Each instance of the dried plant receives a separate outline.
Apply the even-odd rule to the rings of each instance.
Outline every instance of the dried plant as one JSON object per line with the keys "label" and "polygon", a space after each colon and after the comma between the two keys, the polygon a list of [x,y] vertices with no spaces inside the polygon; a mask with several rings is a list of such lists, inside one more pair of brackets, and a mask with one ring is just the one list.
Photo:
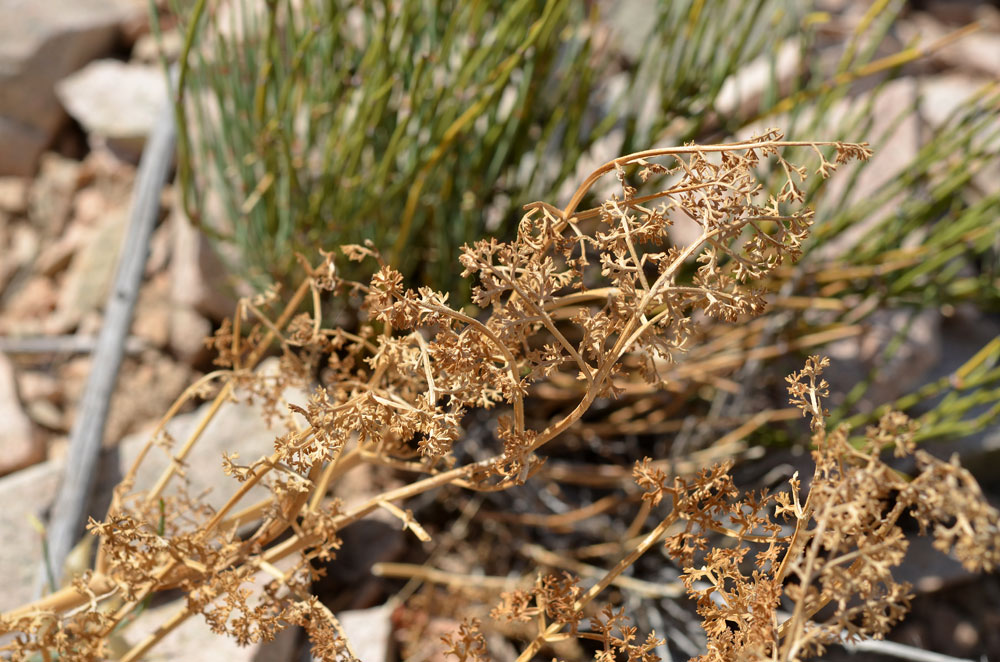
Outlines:
{"label": "dried plant", "polygon": [[[309,590],[320,562],[336,556],[344,528],[382,508],[422,541],[431,537],[412,512],[396,504],[444,485],[491,492],[522,484],[542,467],[541,449],[578,422],[599,398],[613,397],[635,382],[664,386],[664,371],[685,349],[700,318],[740,322],[763,311],[766,299],[754,284],[797,256],[811,221],[800,186],[808,171],[781,156],[785,146],[810,147],[819,159],[818,175],[827,176],[839,163],[870,155],[864,144],[785,142],[776,130],[743,143],[656,149],[615,159],[589,175],[563,210],[541,202],[529,205],[513,242],[484,239],[462,251],[464,274],[478,279],[473,294],[480,316],[450,306],[446,293],[406,288],[402,276],[369,244],[342,247],[348,260],[374,260],[378,267],[369,284],[340,279],[331,254],[315,267],[277,315],[268,312],[280,300],[274,292],[241,303],[236,315],[214,337],[220,368],[187,390],[146,447],[164,441],[160,432],[184,401],[216,387],[210,418],[225,402],[240,396],[265,401],[265,412],[284,426],[271,455],[242,464],[237,451],[223,457],[223,468],[237,483],[228,501],[215,511],[186,490],[179,470],[205,425],[172,453],[173,464],[153,486],[135,485],[137,462],[118,488],[107,518],[89,527],[101,539],[94,569],[60,591],[2,616],[0,630],[20,633],[7,648],[13,658],[95,659],[106,655],[108,638],[156,591],[183,590],[185,605],[155,633],[119,657],[136,661],[173,628],[195,614],[242,644],[267,641],[291,624],[305,628],[318,659],[354,659],[336,618]],[[997,517],[965,470],[917,452],[918,474],[904,478],[878,458],[884,445],[912,453],[912,425],[898,414],[885,416],[860,449],[850,445],[846,427],[825,430],[823,362],[815,358],[789,380],[793,403],[810,417],[817,469],[804,499],[797,478],[784,493],[739,495],[725,462],[691,477],[674,473],[648,458],[635,466],[646,509],[669,508],[669,512],[586,591],[574,577],[540,578],[533,589],[507,594],[494,612],[501,620],[538,625],[518,659],[530,660],[549,643],[570,639],[596,641],[599,659],[654,660],[658,636],[640,637],[619,608],[586,608],[644,553],[664,539],[704,620],[710,659],[802,659],[841,639],[882,635],[905,611],[909,591],[888,574],[906,547],[897,522],[908,512],[969,566],[991,570],[998,561]],[[350,507],[329,495],[341,477],[364,462],[412,475],[410,482]],[[536,386],[565,378],[585,385],[579,400],[541,428],[531,426],[525,403]],[[468,411],[502,407],[489,456],[474,461],[462,428]],[[356,331],[321,326],[323,292],[338,293],[368,314]],[[486,660],[486,640],[472,619],[447,639],[451,656],[461,660]],[[598,179],[614,172],[621,190],[595,209],[577,210]],[[666,232],[675,213],[698,222],[701,234],[688,245],[670,245]],[[287,405],[281,395],[287,386],[309,386],[320,367],[326,375],[306,406]],[[767,196],[754,173],[769,162],[785,177],[779,193]],[[253,370],[274,342],[281,350],[278,375]],[[247,589],[261,571],[272,578],[258,597]],[[247,494],[254,485],[267,485],[269,498],[247,504]],[[655,192],[640,195],[631,173],[643,183],[657,183]],[[296,313],[310,295],[313,312]]]}

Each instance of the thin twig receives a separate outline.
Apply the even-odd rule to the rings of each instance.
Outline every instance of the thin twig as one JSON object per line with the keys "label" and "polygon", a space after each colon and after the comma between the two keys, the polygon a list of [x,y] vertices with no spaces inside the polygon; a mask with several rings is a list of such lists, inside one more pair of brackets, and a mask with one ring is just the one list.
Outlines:
{"label": "thin twig", "polygon": [[[54,335],[15,337],[0,337],[0,352],[7,354],[89,354],[94,352],[98,345],[98,337],[89,335],[67,334],[65,335]],[[136,336],[129,336],[124,339],[124,352],[132,356],[140,353],[149,347],[145,340]]]}
{"label": "thin twig", "polygon": [[[104,434],[106,419],[147,258],[149,241],[159,214],[160,194],[173,156],[176,136],[173,110],[168,103],[163,109],[146,146],[140,163],[130,215],[129,229],[121,252],[115,281],[106,306],[106,312],[93,357],[92,368],[70,436],[68,457],[47,533],[51,567],[57,582],[61,579],[64,560],[80,536],[97,473],[97,462]],[[40,595],[46,583],[47,572],[43,560],[35,592]]]}

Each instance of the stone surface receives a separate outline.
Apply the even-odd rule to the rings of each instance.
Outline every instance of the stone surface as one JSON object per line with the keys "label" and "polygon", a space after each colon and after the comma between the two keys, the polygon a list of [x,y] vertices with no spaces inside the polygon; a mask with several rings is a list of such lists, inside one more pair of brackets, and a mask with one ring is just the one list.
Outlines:
{"label": "stone surface", "polygon": [[64,417],[60,407],[63,401],[63,392],[60,382],[52,375],[45,372],[30,370],[20,370],[17,376],[18,390],[28,416],[36,423],[46,429],[65,432]]}
{"label": "stone surface", "polygon": [[22,222],[6,225],[0,233],[0,255],[4,256],[0,264],[0,290],[4,289],[17,272],[30,267],[39,251],[40,242],[38,234],[29,224]]}
{"label": "stone surface", "polygon": [[125,63],[117,60],[97,60],[58,83],[56,89],[59,99],[72,117],[78,121],[87,132],[91,142],[104,141],[111,150],[129,160],[137,161],[146,139],[152,131],[161,110],[168,100],[168,92],[163,70],[156,66]]}
{"label": "stone surface", "polygon": [[[868,99],[863,97],[853,103],[843,102],[836,104],[825,117],[823,127],[817,130],[818,135],[828,135],[860,109],[873,118],[872,125],[862,138],[871,143],[874,154],[864,167],[865,176],[852,183],[851,172],[860,165],[840,166],[836,176],[826,181],[817,208],[817,216],[823,217],[831,207],[837,209],[871,199],[905,170],[917,155],[921,145],[921,121],[916,112],[907,112],[901,117],[905,109],[917,106],[919,99],[919,88],[916,80],[905,78],[887,84],[874,98],[870,110],[865,110]],[[832,258],[845,254],[882,222],[887,215],[896,213],[905,196],[904,192],[879,206],[870,208],[863,219],[830,241],[824,243],[821,257]]]}
{"label": "stone surface", "polygon": [[0,177],[0,211],[12,214],[23,214],[27,208],[27,191],[30,180],[22,177],[5,177]]}
{"label": "stone surface", "polygon": [[750,62],[739,71],[725,80],[715,100],[715,111],[724,116],[748,116],[758,110],[762,97],[774,86],[782,96],[790,91],[794,78],[802,67],[802,46],[796,39],[782,44],[778,49],[776,54],[768,53]]}
{"label": "stone surface", "polygon": [[40,162],[39,173],[33,184],[29,193],[29,217],[34,225],[51,237],[60,234],[72,211],[74,195],[83,183],[84,176],[79,162],[54,154],[44,154]]}
{"label": "stone surface", "polygon": [[210,356],[210,351],[204,342],[212,333],[212,326],[211,322],[191,307],[181,304],[173,304],[170,310],[168,326],[168,339],[170,352],[179,360],[191,365],[198,365]]}
{"label": "stone surface", "polygon": [[74,256],[67,270],[60,292],[59,301],[55,313],[46,324],[50,333],[65,333],[74,329],[85,315],[100,308],[104,305],[117,268],[118,256],[128,224],[128,206],[120,206],[108,211],[100,227],[96,228]]}
{"label": "stone surface", "polygon": [[[878,379],[873,383],[857,406],[858,410],[868,410],[883,403],[890,402],[915,389],[927,381],[927,375],[938,363],[942,354],[941,313],[933,309],[921,311],[911,317],[912,310],[877,310],[865,319],[866,331],[858,336],[837,341],[826,346],[823,352],[830,357],[836,370],[827,375],[831,385],[831,393],[845,394],[859,382],[865,381],[872,370],[877,370]],[[898,334],[906,334],[893,355],[887,359],[884,353]]]}
{"label": "stone surface", "polygon": [[38,334],[43,332],[43,320],[54,310],[58,297],[58,293],[51,279],[45,277],[37,276],[27,280],[5,304],[3,316],[0,320],[0,333],[13,336]]}
{"label": "stone surface", "polygon": [[[922,95],[920,110],[921,117],[926,120],[930,130],[936,132],[943,129],[952,115],[963,106],[969,105],[971,100],[987,86],[993,82],[988,79],[971,77],[963,74],[944,74],[923,79],[920,84]],[[968,191],[974,195],[977,188],[979,195],[990,195],[1000,192],[1000,159],[993,158],[978,159],[983,164],[972,176],[974,187],[969,187]],[[977,131],[971,143],[973,149],[984,154],[995,154],[1000,151],[1000,115],[994,112],[990,115],[993,122],[986,122]]]}
{"label": "stone surface", "polygon": [[117,39],[120,25],[144,11],[140,4],[131,0],[0,0],[0,102],[0,167],[0,175],[33,175],[40,155],[50,142],[66,116],[53,90],[57,82],[89,61],[109,51]]}
{"label": "stone surface", "polygon": [[166,274],[158,274],[146,282],[139,292],[132,323],[132,334],[147,341],[152,346],[158,348],[165,348],[170,340],[171,304],[169,297],[170,285]]}
{"label": "stone surface", "polygon": [[[992,16],[984,15],[977,18],[984,29],[966,35],[934,53],[931,57],[941,63],[968,72],[977,72],[1000,78],[1000,34],[989,28],[989,23],[997,20],[997,12],[993,10]],[[900,21],[900,37],[907,42],[919,38],[920,43],[927,44],[942,38],[960,25],[946,25],[928,13],[917,12],[906,21]],[[960,24],[969,23],[973,20],[960,20]]]}
{"label": "stone surface", "polygon": [[113,446],[125,435],[142,430],[150,421],[155,421],[166,412],[176,399],[195,378],[189,366],[155,350],[145,350],[136,357],[128,357],[123,365],[112,399],[105,430],[104,446]]}
{"label": "stone surface", "polygon": [[30,419],[23,409],[17,390],[14,367],[4,354],[0,354],[0,427],[0,475],[6,474],[39,461],[44,457],[44,449]]}
{"label": "stone surface", "polygon": [[31,600],[41,557],[41,538],[31,523],[31,517],[43,519],[55,496],[61,477],[60,471],[61,465],[48,461],[0,478],[0,499],[5,506],[0,511],[0,564],[4,569],[4,589],[0,594],[0,611],[5,611]]}
{"label": "stone surface", "polygon": [[[903,78],[886,84],[872,96],[867,94],[834,103],[817,121],[812,115],[812,108],[802,112],[795,123],[799,126],[813,126],[811,134],[828,138],[838,135],[838,131],[860,113],[873,120],[863,136],[846,136],[847,140],[864,140],[871,143],[874,154],[867,164],[852,163],[840,166],[835,176],[824,182],[816,206],[816,216],[821,219],[835,209],[849,207],[864,201],[870,206],[863,219],[832,238],[825,240],[815,259],[837,259],[848,252],[885,219],[886,215],[895,214],[904,197],[902,193],[876,207],[868,202],[904,171],[917,155],[921,145],[921,120],[916,112],[904,112],[908,107],[918,109],[920,90],[917,81],[912,78]],[[788,116],[770,117],[741,129],[734,138],[744,140],[761,133],[770,127],[783,127],[789,124]],[[865,176],[854,179],[852,175],[858,167],[864,167]],[[803,136],[787,136],[795,140]]]}
{"label": "stone surface", "polygon": [[342,612],[337,615],[351,648],[357,657],[365,662],[388,662],[390,658],[390,645],[392,641],[392,624],[391,619],[392,609],[388,604],[361,610],[351,610]]}
{"label": "stone surface", "polygon": [[[296,646],[297,632],[295,628],[284,629],[273,641],[266,644],[242,647],[232,638],[215,634],[201,615],[194,615],[167,635],[142,658],[146,662],[172,662],[178,660],[224,660],[228,662],[286,662],[291,659]],[[123,630],[122,635],[125,641],[133,645],[155,632],[158,627],[183,607],[183,601],[176,601],[149,609]]]}
{"label": "stone surface", "polygon": [[161,56],[165,58],[172,63],[178,60],[183,46],[183,34],[177,29],[165,30],[160,37],[150,33],[141,36],[136,42],[132,52],[132,60],[148,64],[159,65]]}
{"label": "stone surface", "polygon": [[33,370],[20,370],[17,376],[18,389],[24,401],[43,400],[56,404],[62,401],[62,391],[58,380],[53,375],[43,371]]}
{"label": "stone surface", "polygon": [[71,224],[66,231],[53,241],[44,246],[40,252],[34,266],[36,273],[52,278],[65,271],[72,261],[75,254],[89,237],[88,229],[81,224]]}
{"label": "stone surface", "polygon": [[227,270],[205,236],[196,229],[177,206],[170,218],[173,233],[171,266],[172,298],[175,303],[192,309],[212,320],[220,320],[233,314],[235,302],[227,282]]}

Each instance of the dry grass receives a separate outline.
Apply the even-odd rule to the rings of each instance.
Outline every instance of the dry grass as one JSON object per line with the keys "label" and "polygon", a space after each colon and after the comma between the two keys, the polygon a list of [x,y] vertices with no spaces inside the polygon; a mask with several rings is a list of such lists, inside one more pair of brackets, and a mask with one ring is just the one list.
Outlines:
{"label": "dry grass", "polygon": [[[465,248],[461,260],[465,276],[476,276],[473,296],[479,316],[450,306],[447,295],[425,288],[413,291],[372,246],[344,246],[346,258],[378,265],[369,284],[343,280],[329,254],[276,313],[277,293],[241,302],[236,315],[214,338],[220,369],[191,387],[163,420],[164,426],[184,401],[214,391],[215,411],[240,392],[262,400],[284,427],[270,456],[244,461],[234,452],[222,461],[235,486],[225,506],[213,511],[186,490],[179,468],[205,425],[171,453],[178,461],[153,485],[134,485],[135,466],[119,486],[107,518],[89,526],[100,542],[94,567],[65,589],[2,616],[0,630],[21,633],[6,649],[13,659],[96,659],[107,655],[107,641],[154,592],[180,588],[185,604],[160,630],[118,658],[137,661],[185,618],[201,616],[218,632],[246,644],[268,640],[292,624],[307,630],[317,659],[353,659],[335,615],[309,591],[319,563],[336,556],[344,528],[382,508],[421,541],[432,537],[406,506],[407,500],[445,486],[493,493],[547,477],[542,450],[579,422],[595,403],[637,387],[672,387],[666,375],[706,318],[745,323],[766,307],[760,283],[798,256],[812,216],[802,205],[806,169],[782,158],[786,146],[812,148],[824,178],[845,161],[870,155],[864,144],[787,142],[776,130],[744,143],[657,149],[617,158],[589,175],[563,209],[542,203],[529,205],[513,242],[485,239]],[[805,490],[796,476],[778,493],[739,493],[725,460],[699,472],[637,456],[634,473],[644,505],[619,558],[585,590],[575,576],[540,577],[533,587],[504,594],[493,613],[499,622],[519,624],[520,661],[531,660],[572,639],[597,646],[596,660],[654,660],[660,640],[654,633],[640,638],[621,610],[599,601],[607,587],[656,588],[623,581],[622,573],[660,543],[683,571],[683,588],[695,601],[709,642],[706,660],[760,659],[797,660],[815,655],[832,642],[882,635],[905,614],[910,591],[890,575],[906,548],[899,521],[907,512],[970,568],[992,570],[1000,559],[997,518],[967,471],[914,450],[914,424],[899,414],[888,414],[855,446],[844,426],[826,429],[824,361],[814,357],[788,381],[793,403],[810,421],[816,471]],[[340,479],[363,464],[392,468],[409,481],[350,508],[329,495]],[[524,405],[533,391],[568,382],[582,385],[550,421],[533,427]],[[487,456],[477,460],[462,448],[470,411],[502,408]],[[367,318],[355,331],[322,327],[324,292],[339,294]],[[481,623],[470,620],[448,639],[451,656],[461,660],[488,659]],[[621,191],[593,210],[576,208],[601,177],[614,174]],[[675,212],[696,220],[701,233],[687,245],[671,245],[666,231]],[[287,386],[310,386],[321,368],[327,376],[306,407],[288,407],[280,395]],[[887,446],[916,457],[917,473],[901,476],[879,457]],[[768,165],[785,177],[779,193],[767,196],[755,174]],[[281,371],[276,378],[253,370],[273,345],[281,354]],[[261,570],[274,579],[252,600],[247,584]],[[250,504],[245,497],[254,485],[267,485],[269,498]],[[657,185],[656,193],[641,196],[630,178]],[[641,529],[651,512],[658,522],[644,534]],[[157,433],[147,447],[168,442]],[[297,312],[311,298],[311,313]]]}

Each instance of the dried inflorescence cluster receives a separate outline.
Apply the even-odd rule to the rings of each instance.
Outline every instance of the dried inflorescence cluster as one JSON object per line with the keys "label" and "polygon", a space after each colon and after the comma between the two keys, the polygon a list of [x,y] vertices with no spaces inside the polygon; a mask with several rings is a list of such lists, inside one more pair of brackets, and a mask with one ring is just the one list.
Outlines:
{"label": "dried inflorescence cluster", "polygon": [[[865,146],[840,143],[791,143],[774,131],[741,144],[656,149],[615,159],[590,175],[563,210],[541,202],[529,206],[513,242],[486,239],[466,248],[461,261],[466,276],[475,276],[474,300],[480,311],[456,309],[440,291],[407,289],[401,275],[370,246],[344,246],[346,258],[378,264],[368,284],[341,280],[329,254],[274,317],[275,292],[244,302],[213,340],[221,369],[190,388],[180,402],[215,386],[218,407],[239,393],[264,401],[266,414],[284,423],[271,455],[243,464],[237,452],[225,455],[222,469],[234,478],[234,494],[216,511],[183,489],[182,463],[204,426],[172,453],[174,462],[156,484],[136,490],[134,467],[119,487],[107,519],[90,526],[101,542],[93,571],[70,587],[1,617],[0,630],[20,632],[10,650],[15,660],[58,652],[62,659],[99,657],[107,640],[156,590],[181,589],[187,597],[184,607],[153,636],[134,645],[121,659],[137,660],[177,624],[198,613],[217,631],[247,643],[269,640],[289,624],[305,627],[321,660],[354,657],[334,615],[309,593],[315,563],[336,555],[342,529],[381,507],[422,540],[429,534],[398,502],[448,484],[474,490],[501,490],[528,480],[544,461],[538,451],[581,419],[598,397],[614,396],[635,379],[661,386],[663,369],[685,349],[699,316],[735,321],[760,313],[765,302],[759,281],[798,255],[810,222],[799,186],[807,171],[781,155],[790,145],[814,149],[823,177],[845,160],[868,157]],[[537,622],[538,630],[519,658],[528,661],[550,642],[573,637],[599,642],[599,659],[655,660],[656,635],[640,638],[622,612],[609,608],[585,616],[587,606],[645,552],[662,541],[683,569],[710,638],[709,659],[799,659],[844,636],[881,635],[906,607],[906,591],[887,574],[905,546],[896,521],[909,511],[966,562],[988,568],[997,562],[996,518],[963,470],[918,454],[922,471],[912,480],[896,474],[878,459],[881,448],[891,442],[908,451],[909,423],[887,416],[861,449],[851,446],[845,429],[825,430],[820,400],[826,387],[818,380],[823,364],[813,360],[791,385],[795,403],[812,417],[817,470],[804,500],[795,480],[787,493],[739,496],[725,464],[691,477],[669,475],[651,460],[638,463],[635,474],[650,509],[670,507],[658,525],[587,591],[570,578],[540,580],[533,591],[507,596],[494,614],[505,620]],[[407,483],[349,507],[329,495],[342,476],[364,462],[391,467],[414,477]],[[583,385],[581,399],[539,429],[529,426],[524,403],[536,384],[557,379]],[[474,461],[459,451],[467,411],[502,407],[490,456]],[[324,292],[340,294],[368,317],[354,329],[323,327],[321,308]],[[485,640],[471,621],[449,640],[453,657],[484,660]],[[621,192],[594,209],[577,209],[599,178],[613,172],[621,182]],[[668,226],[680,215],[694,220],[701,232],[686,246],[671,243]],[[290,385],[309,385],[318,373],[323,381],[305,406],[286,406],[281,393]],[[754,173],[770,160],[784,173],[784,186],[769,196]],[[273,343],[280,349],[281,368],[275,375],[252,370]],[[255,485],[267,485],[269,498],[249,504],[246,497]],[[261,572],[272,580],[258,596],[246,589]],[[649,194],[630,185],[630,169],[649,189]],[[940,497],[958,485],[966,489],[961,499]],[[641,368],[635,376],[621,370],[626,358]],[[816,614],[833,604],[834,615],[819,623]],[[297,312],[311,295],[312,313]]]}
{"label": "dried inflorescence cluster", "polygon": [[[902,562],[908,545],[900,521],[905,514],[915,518],[923,531],[932,530],[939,550],[954,553],[970,571],[994,571],[1000,558],[1000,514],[986,502],[972,476],[955,461],[943,462],[913,447],[914,422],[894,411],[867,430],[863,444],[851,444],[846,425],[827,431],[822,401],[828,387],[821,375],[829,360],[810,356],[804,369],[788,377],[791,402],[811,418],[814,471],[806,495],[796,474],[785,491],[741,493],[734,484],[727,464],[718,464],[690,478],[669,475],[648,458],[636,463],[634,476],[648,504],[668,511],[636,550],[641,553],[662,539],[669,555],[683,569],[682,582],[696,604],[708,641],[708,652],[698,662],[730,662],[734,660],[801,660],[822,654],[828,645],[884,636],[908,611],[911,587],[894,579],[891,570]],[[573,576],[539,578],[534,588],[506,593],[491,614],[497,621],[536,621],[538,634],[518,660],[526,662],[544,645],[567,637],[598,642],[603,648],[596,660],[659,660],[651,652],[661,641],[651,632],[642,640],[622,612],[606,607],[582,628],[587,603],[627,564],[620,564],[595,587],[584,593]],[[487,660],[485,649],[469,653],[481,624],[469,621],[446,641],[458,659]],[[887,448],[897,457],[915,455],[917,474],[905,477],[879,458]]]}

